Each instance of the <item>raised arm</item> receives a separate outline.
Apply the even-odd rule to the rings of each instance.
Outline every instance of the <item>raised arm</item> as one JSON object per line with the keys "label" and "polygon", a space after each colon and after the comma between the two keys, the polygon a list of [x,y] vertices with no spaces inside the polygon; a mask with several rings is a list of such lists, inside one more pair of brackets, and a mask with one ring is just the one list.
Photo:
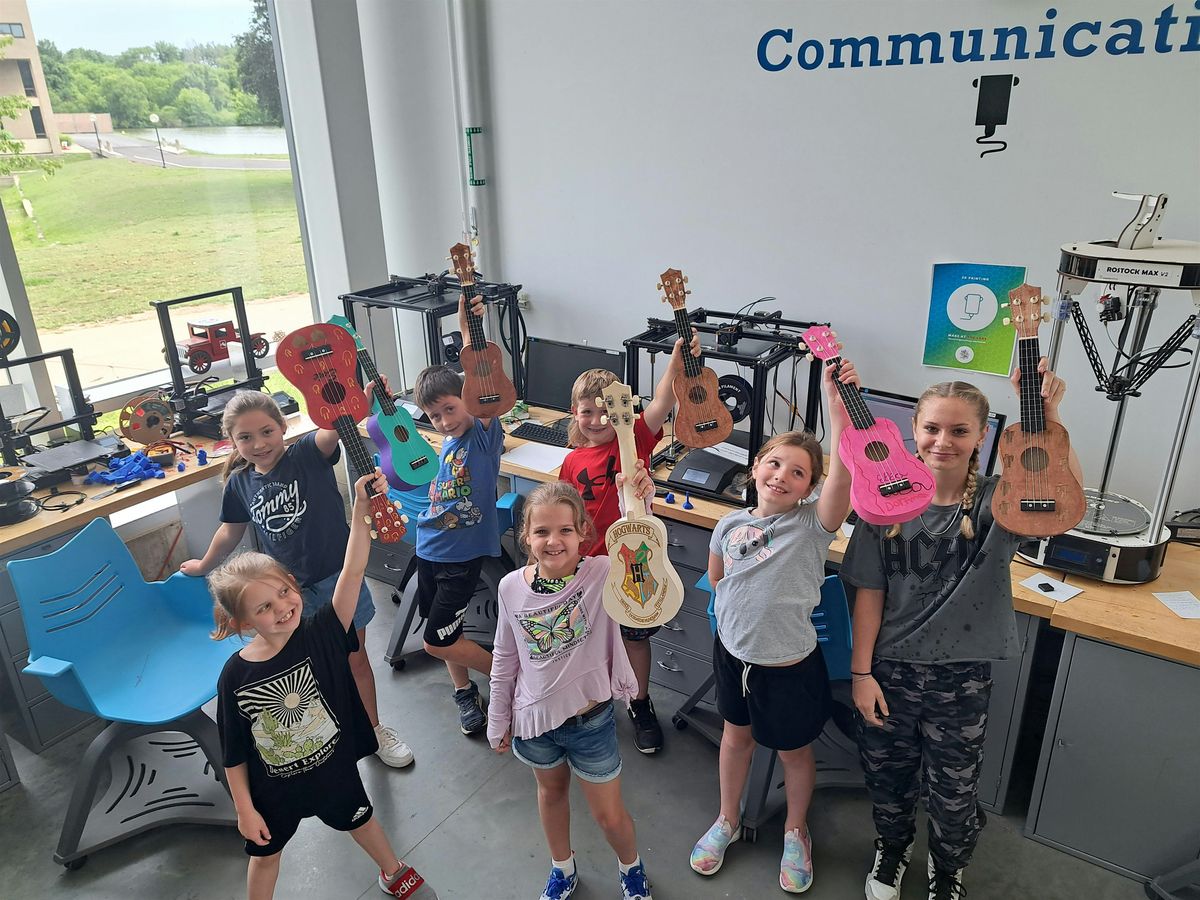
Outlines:
{"label": "raised arm", "polygon": [[[652,434],[656,434],[662,427],[676,403],[673,387],[676,376],[683,371],[683,341],[680,337],[676,341],[667,366],[656,387],[654,397],[646,406],[642,415],[644,423]],[[690,348],[692,356],[700,356],[699,333],[694,333]]]}
{"label": "raised arm", "polygon": [[376,493],[387,495],[387,481],[378,467],[373,474],[361,477],[355,482],[354,489],[355,498],[351,516],[349,538],[342,570],[334,589],[332,603],[343,628],[350,629],[367,563],[371,541],[369,520],[371,512],[366,490],[368,484],[372,484]]}
{"label": "raised arm", "polygon": [[[837,530],[845,520],[850,507],[851,474],[843,463],[838,449],[843,429],[849,425],[849,418],[835,381],[834,366],[825,365],[822,378],[830,416],[830,470],[822,486],[817,503],[817,515],[823,527],[830,532]],[[843,358],[836,379],[843,384],[857,386],[859,382],[857,373],[852,363]]]}

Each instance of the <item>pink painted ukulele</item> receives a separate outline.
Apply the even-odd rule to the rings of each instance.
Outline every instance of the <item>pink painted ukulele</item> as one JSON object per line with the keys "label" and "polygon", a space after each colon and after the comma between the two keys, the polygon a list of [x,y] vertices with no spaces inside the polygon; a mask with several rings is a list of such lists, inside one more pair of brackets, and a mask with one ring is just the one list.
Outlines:
{"label": "pink painted ukulele", "polygon": [[[891,420],[874,418],[856,386],[836,382],[852,426],[842,431],[838,452],[843,462],[852,474],[851,500],[853,508],[863,520],[876,525],[887,525],[911,520],[927,509],[932,502],[934,483],[932,473],[922,461],[908,451],[898,428]],[[837,367],[841,361],[835,333],[823,326],[812,326],[801,337],[813,356]]]}

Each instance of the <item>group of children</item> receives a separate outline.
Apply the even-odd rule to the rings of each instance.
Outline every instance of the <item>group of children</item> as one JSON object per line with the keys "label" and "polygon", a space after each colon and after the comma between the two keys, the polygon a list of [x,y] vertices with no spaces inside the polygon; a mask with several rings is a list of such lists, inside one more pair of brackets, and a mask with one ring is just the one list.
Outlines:
{"label": "group of children", "polygon": [[[617,856],[624,900],[650,900],[651,892],[622,795],[614,702],[626,701],[640,752],[660,750],[663,735],[648,695],[650,630],[620,627],[603,611],[604,531],[620,514],[621,483],[629,476],[640,503],[654,497],[647,462],[674,403],[672,384],[687,349],[677,342],[670,363],[635,428],[637,471],[620,473],[616,434],[595,400],[615,376],[598,369],[581,374],[572,391],[571,451],[560,469],[560,481],[536,487],[525,500],[518,535],[529,562],[500,581],[495,642],[491,652],[465,636],[462,628],[484,557],[500,555],[495,498],[504,433],[498,421],[473,418],[462,401],[460,377],[445,367],[426,368],[415,385],[415,400],[443,437],[439,471],[417,523],[418,595],[426,651],[446,662],[463,734],[484,733],[497,753],[509,752],[532,768],[552,866],[541,900],[566,900],[579,884],[570,838],[569,787],[573,772],[594,817]],[[412,762],[412,751],[379,718],[363,634],[375,610],[363,580],[370,538],[366,519],[368,476],[355,483],[355,509],[348,527],[332,467],[339,459],[336,432],[320,431],[285,446],[286,422],[268,395],[246,391],[227,405],[223,425],[232,442],[219,529],[203,559],[184,562],[184,573],[208,576],[216,604],[217,636],[254,635],[229,661],[218,684],[218,718],[226,773],[249,859],[250,900],[272,897],[283,847],[308,815],[349,833],[378,864],[381,891],[416,900],[436,896],[419,874],[398,859],[372,813],[356,764],[371,753],[397,768]],[[984,819],[975,801],[990,687],[990,662],[1017,652],[1008,567],[1017,539],[992,520],[989,502],[997,480],[977,473],[989,404],[977,388],[955,381],[924,392],[913,419],[918,453],[935,475],[934,504],[916,520],[886,529],[859,522],[843,561],[841,576],[855,587],[852,685],[862,759],[878,838],[865,889],[866,900],[896,900],[911,856],[919,788],[928,790],[930,900],[955,900]],[[693,871],[714,876],[740,833],[740,801],[756,744],[779,751],[788,806],[778,884],[786,892],[801,893],[813,884],[812,841],[806,818],[817,778],[812,745],[832,713],[829,681],[810,615],[819,602],[829,548],[850,507],[851,475],[836,452],[815,500],[824,468],[822,447],[810,433],[792,432],[772,437],[757,453],[751,471],[758,503],[721,518],[712,535],[708,566],[718,624],[713,653],[717,706],[724,722],[719,761],[719,815],[690,854]],[[852,363],[824,373],[833,449],[849,422],[835,383],[858,384]],[[1046,418],[1056,422],[1064,386],[1042,363]],[[252,522],[264,553],[244,552],[227,558]],[[490,679],[486,709],[470,671]],[[479,300],[459,320],[483,313]]]}

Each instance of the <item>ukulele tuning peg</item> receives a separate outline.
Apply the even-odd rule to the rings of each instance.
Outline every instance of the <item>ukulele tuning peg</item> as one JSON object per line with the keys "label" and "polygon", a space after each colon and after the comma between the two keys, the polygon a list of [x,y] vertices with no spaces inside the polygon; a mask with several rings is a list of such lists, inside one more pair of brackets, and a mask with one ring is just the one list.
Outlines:
{"label": "ukulele tuning peg", "polygon": [[690,290],[685,289],[684,292],[685,295],[689,295],[693,292]]}
{"label": "ukulele tuning peg", "polygon": [[1042,322],[1047,323],[1050,321],[1051,317],[1049,312],[1043,312],[1040,317]]}
{"label": "ukulele tuning peg", "polygon": [[682,280],[684,284],[688,283],[688,278],[686,275],[682,277]]}
{"label": "ukulele tuning peg", "polygon": [[660,282],[656,286],[658,290],[662,290],[664,289],[664,285]]}
{"label": "ukulele tuning peg", "polygon": [[632,405],[637,405],[641,403],[643,399],[639,396],[635,395],[631,398]]}
{"label": "ukulele tuning peg", "polygon": [[1040,298],[1040,302],[1044,305],[1048,305],[1050,302],[1050,298],[1046,297],[1047,296],[1043,296]]}
{"label": "ukulele tuning peg", "polygon": [[1012,324],[1012,320],[1008,317],[1005,317],[1002,319],[1002,323],[1007,326]]}
{"label": "ukulele tuning peg", "polygon": [[595,404],[599,407],[605,405],[604,399],[601,397],[597,397],[595,400]]}
{"label": "ukulele tuning peg", "polygon": [[601,425],[607,425],[609,422],[609,418],[607,414],[603,414],[600,418]]}
{"label": "ukulele tuning peg", "polygon": [[405,514],[401,514],[400,517],[400,521],[406,525],[409,521],[409,517]]}

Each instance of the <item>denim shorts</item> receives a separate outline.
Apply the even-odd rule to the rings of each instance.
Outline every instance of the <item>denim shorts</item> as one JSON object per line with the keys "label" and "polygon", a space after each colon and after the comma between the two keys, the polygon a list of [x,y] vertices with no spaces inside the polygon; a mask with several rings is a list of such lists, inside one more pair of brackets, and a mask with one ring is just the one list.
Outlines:
{"label": "denim shorts", "polygon": [[610,782],[620,774],[622,764],[617,739],[613,704],[610,702],[604,711],[579,724],[567,723],[529,740],[513,737],[511,745],[514,756],[530,767],[540,769],[556,768],[566,762],[574,774],[583,780],[594,783]]}
{"label": "denim shorts", "polygon": [[[333,594],[340,571],[321,580],[302,588],[303,609],[301,614],[306,617],[314,615],[318,609],[332,602]],[[364,580],[360,587],[358,598],[352,621],[356,631],[363,630],[374,617],[376,612],[374,601]]]}

